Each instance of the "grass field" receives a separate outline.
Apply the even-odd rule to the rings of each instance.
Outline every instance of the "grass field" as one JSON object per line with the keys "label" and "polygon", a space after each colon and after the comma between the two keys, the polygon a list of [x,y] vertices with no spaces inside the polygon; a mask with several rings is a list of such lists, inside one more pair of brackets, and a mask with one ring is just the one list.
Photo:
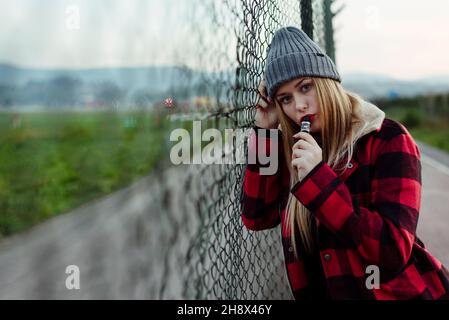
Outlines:
{"label": "grass field", "polygon": [[[138,178],[150,173],[157,163],[168,163],[169,149],[175,142],[169,142],[170,125],[164,117],[157,117],[149,112],[56,112],[22,113],[19,120],[11,113],[0,112],[0,238],[22,231],[49,218],[74,208],[82,204],[128,185]],[[388,117],[403,122],[415,139],[425,142],[449,152],[449,124],[442,120],[437,122],[421,121],[416,125],[409,127],[410,109],[394,108],[386,111]],[[176,123],[191,132],[191,122]],[[205,121],[202,130],[217,124],[212,121]],[[426,119],[425,115],[416,110],[419,119]]]}
{"label": "grass field", "polygon": [[162,117],[160,121],[148,112],[114,112],[65,112],[21,113],[19,122],[15,123],[13,113],[0,113],[0,238],[25,229],[51,217],[129,184],[137,178],[149,173],[163,154],[167,138]]}
{"label": "grass field", "polygon": [[419,128],[410,130],[410,132],[415,139],[422,141],[428,144],[443,150],[449,153],[449,143],[448,139],[449,135],[449,128],[443,128],[436,130],[433,128]]}
{"label": "grass field", "polygon": [[405,125],[414,139],[421,141],[440,149],[449,152],[449,120],[445,117],[440,116],[433,119],[426,115],[425,112],[419,109],[393,108],[386,111],[386,116],[399,121]]}

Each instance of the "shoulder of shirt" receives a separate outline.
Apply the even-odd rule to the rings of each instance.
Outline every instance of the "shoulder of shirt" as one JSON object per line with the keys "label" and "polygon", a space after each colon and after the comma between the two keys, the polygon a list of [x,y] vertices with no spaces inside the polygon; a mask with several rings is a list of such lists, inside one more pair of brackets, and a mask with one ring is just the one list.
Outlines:
{"label": "shoulder of shirt", "polygon": [[371,132],[360,138],[361,140],[366,139],[372,138],[380,140],[387,142],[392,140],[400,135],[406,135],[411,138],[410,134],[406,127],[400,122],[389,118],[385,118],[379,128]]}

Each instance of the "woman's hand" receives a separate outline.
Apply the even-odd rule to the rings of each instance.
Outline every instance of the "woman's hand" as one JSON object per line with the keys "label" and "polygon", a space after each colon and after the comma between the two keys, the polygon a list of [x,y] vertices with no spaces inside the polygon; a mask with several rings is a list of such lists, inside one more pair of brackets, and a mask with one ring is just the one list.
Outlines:
{"label": "woman's hand", "polygon": [[300,182],[306,175],[312,171],[312,169],[322,161],[322,150],[314,138],[308,133],[304,132],[300,132],[292,136],[299,139],[292,147],[292,159],[291,164],[293,168],[296,168],[298,176]]}
{"label": "woman's hand", "polygon": [[259,85],[258,89],[259,93],[259,100],[256,106],[255,125],[262,128],[269,129],[277,129],[279,124],[279,120],[274,103],[269,100],[266,93],[266,89],[264,81],[262,80]]}

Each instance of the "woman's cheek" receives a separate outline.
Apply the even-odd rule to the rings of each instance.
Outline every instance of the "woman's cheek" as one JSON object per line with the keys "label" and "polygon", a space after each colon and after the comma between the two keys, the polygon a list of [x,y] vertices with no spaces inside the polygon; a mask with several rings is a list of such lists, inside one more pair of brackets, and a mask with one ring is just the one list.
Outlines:
{"label": "woman's cheek", "polygon": [[312,124],[311,127],[311,131],[316,132],[320,131],[321,129],[321,125],[320,120],[319,118],[315,118],[315,119]]}

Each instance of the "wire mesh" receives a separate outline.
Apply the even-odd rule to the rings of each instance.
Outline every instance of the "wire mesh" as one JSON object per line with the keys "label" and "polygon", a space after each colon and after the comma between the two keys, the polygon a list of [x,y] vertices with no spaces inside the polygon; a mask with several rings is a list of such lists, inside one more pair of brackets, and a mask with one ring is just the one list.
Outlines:
{"label": "wire mesh", "polygon": [[[203,119],[210,122],[212,127],[222,130],[227,128],[240,129],[245,138],[253,124],[257,99],[257,87],[263,76],[266,51],[274,32],[280,27],[290,25],[300,26],[325,49],[325,26],[322,1],[248,1],[226,0],[221,2],[209,0],[197,0],[192,6],[186,32],[189,36],[176,55],[182,64],[184,73],[190,75],[187,87],[183,86],[182,98],[195,103],[189,121]],[[292,299],[284,267],[279,228],[260,232],[252,232],[245,229],[241,222],[239,202],[245,165],[236,161],[230,164],[196,165],[189,167],[184,186],[183,211],[194,207],[198,223],[193,230],[186,214],[184,220],[178,224],[188,236],[187,244],[178,253],[183,257],[170,266],[178,270],[183,283],[182,297],[190,299]],[[243,152],[246,159],[246,143],[237,143],[232,145],[231,154]],[[187,61],[182,54],[193,49],[195,58]],[[177,87],[172,87],[172,97],[179,99]],[[173,297],[167,291],[161,290],[160,297]],[[179,116],[171,118],[179,125]]]}
{"label": "wire mesh", "polygon": [[[196,0],[184,1],[166,0],[152,11],[146,0],[136,4],[123,4],[110,11],[123,13],[126,17],[135,17],[139,13],[152,14],[156,25],[150,34],[144,33],[146,20],[138,20],[129,34],[127,22],[107,35],[126,35],[125,45],[116,43],[117,47],[129,49],[118,52],[131,58],[149,50],[151,66],[147,68],[115,68],[102,72],[110,82],[101,92],[112,105],[112,116],[105,119],[119,119],[121,107],[142,108],[142,112],[123,115],[124,139],[133,138],[132,128],[141,120],[156,119],[144,132],[154,138],[135,145],[134,149],[152,148],[160,161],[150,175],[106,197],[90,202],[9,241],[0,243],[0,299],[227,299],[292,299],[283,258],[279,228],[257,232],[248,231],[242,224],[240,202],[247,149],[247,138],[254,123],[255,107],[258,97],[257,89],[264,72],[266,52],[275,31],[282,26],[294,25],[302,28],[325,49],[329,37],[329,25],[325,21],[323,6],[332,1],[314,0]],[[212,128],[222,135],[222,164],[194,164],[172,165],[168,158],[173,146],[170,136],[177,129],[181,128],[192,134],[201,129]],[[72,290],[67,287],[67,266],[76,266],[81,276],[81,290]],[[99,70],[87,72],[93,80],[88,80],[86,73],[75,71],[72,76],[85,75],[85,94],[92,96]],[[130,170],[132,165],[122,164],[128,155],[123,150],[119,152],[120,173]],[[193,160],[206,142],[193,140],[191,145]],[[103,37],[102,47],[115,48],[108,37]],[[129,89],[128,101],[120,95],[122,85]],[[106,14],[111,7],[105,3],[97,9]],[[84,13],[99,20],[94,9]],[[81,170],[80,177],[96,178]],[[99,162],[106,163],[111,160],[105,156]],[[93,154],[84,151],[86,160]],[[46,96],[45,92],[39,92],[39,98]],[[166,12],[158,17],[154,12]],[[154,149],[157,140],[162,144]],[[91,148],[97,154],[103,151]]]}

